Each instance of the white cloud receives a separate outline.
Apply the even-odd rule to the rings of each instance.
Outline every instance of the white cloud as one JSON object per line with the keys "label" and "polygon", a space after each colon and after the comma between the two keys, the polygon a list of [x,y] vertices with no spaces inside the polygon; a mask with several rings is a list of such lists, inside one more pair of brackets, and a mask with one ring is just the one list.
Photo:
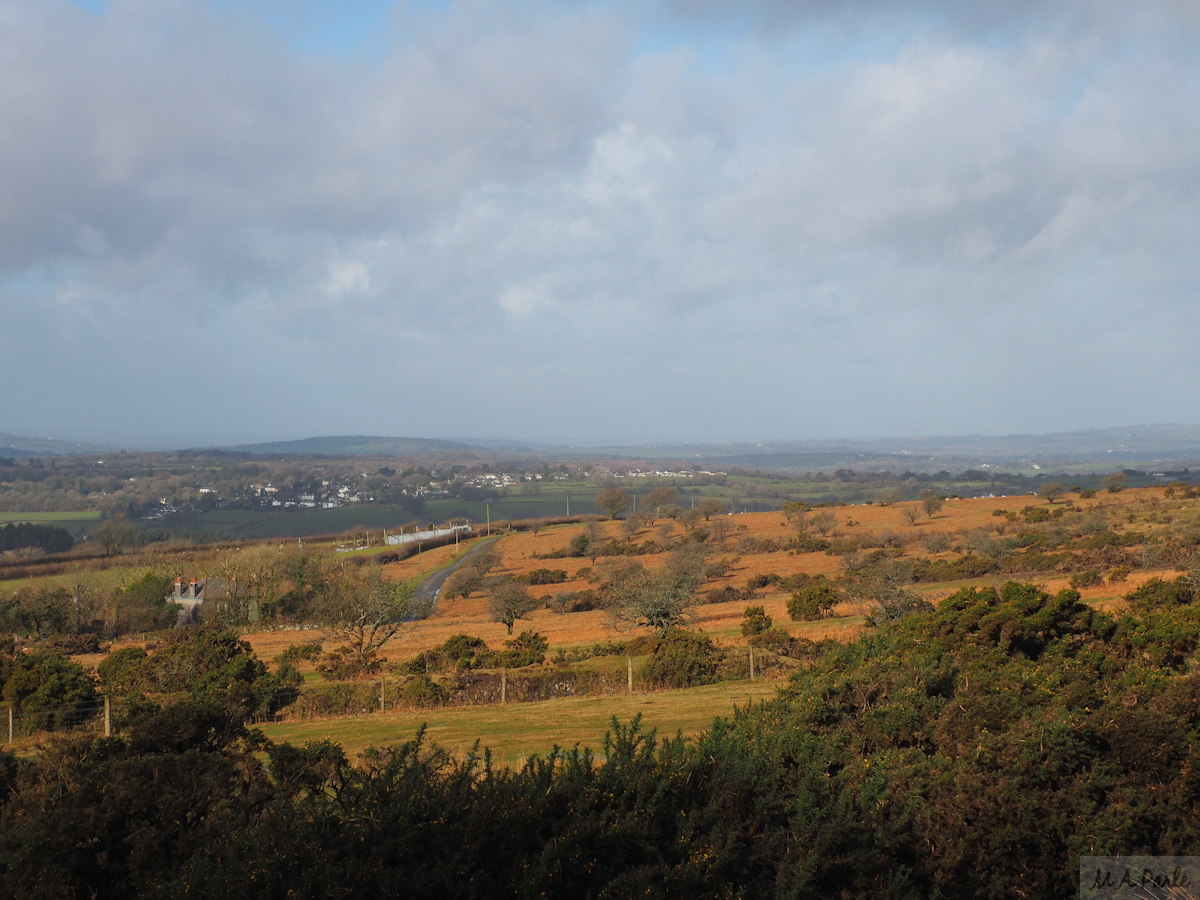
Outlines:
{"label": "white cloud", "polygon": [[342,261],[329,264],[329,278],[326,285],[326,292],[335,296],[350,293],[362,294],[370,291],[371,283],[367,267],[359,261]]}
{"label": "white cloud", "polygon": [[[735,14],[693,3],[649,17],[640,6],[462,1],[441,9],[399,7],[382,61],[301,57],[249,11],[195,0],[156,4],[115,0],[97,17],[64,0],[0,0],[0,120],[0,378],[10,381],[35,350],[69,360],[71,390],[92,391],[81,374],[102,364],[119,369],[121,390],[74,405],[46,402],[62,385],[8,400],[0,430],[98,420],[115,404],[138,406],[141,369],[128,362],[187,339],[220,343],[233,331],[256,335],[237,367],[244,384],[294,371],[318,393],[344,372],[432,371],[453,353],[494,361],[497,400],[467,403],[470,384],[435,380],[406,404],[402,430],[449,434],[501,431],[545,438],[604,432],[604,422],[570,403],[602,380],[622,397],[604,406],[624,433],[707,435],[705,417],[734,407],[740,435],[898,431],[918,397],[933,430],[969,425],[944,410],[977,409],[970,431],[1017,430],[1063,412],[1026,378],[1023,404],[998,398],[955,367],[1021,354],[1044,381],[1082,370],[1107,385],[1148,366],[1171,366],[1181,386],[1200,374],[1191,354],[1130,343],[1117,361],[1094,358],[1084,346],[1047,350],[1025,338],[1030,328],[1099,338],[1116,321],[1131,335],[1163,318],[1193,316],[1200,178],[1200,98],[1192,49],[1200,24],[1190,10],[1152,3],[1132,10],[1098,1],[1014,6],[1003,22],[949,3],[858,3],[829,14],[823,4],[748,3]],[[1155,400],[1163,412],[1078,398],[1073,425],[1180,417],[1190,398],[1169,389]],[[339,414],[363,431],[391,427],[377,404],[339,397]],[[301,401],[283,398],[240,413],[265,429],[296,420]],[[239,416],[199,378],[175,385],[189,403]],[[533,391],[564,411],[552,423],[510,398]],[[677,399],[664,408],[644,388],[648,379]],[[929,352],[930,336],[973,353]],[[303,341],[321,347],[316,359],[297,356]],[[757,404],[765,383],[780,395]]]}

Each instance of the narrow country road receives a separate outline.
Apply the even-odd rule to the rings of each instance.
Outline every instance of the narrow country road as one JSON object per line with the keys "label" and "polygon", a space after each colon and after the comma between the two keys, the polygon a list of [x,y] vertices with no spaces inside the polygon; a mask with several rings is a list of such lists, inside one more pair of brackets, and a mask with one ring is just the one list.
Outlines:
{"label": "narrow country road", "polygon": [[430,613],[434,609],[441,589],[447,579],[472,556],[495,543],[499,536],[495,536],[482,541],[472,547],[451,565],[432,574],[420,582],[414,593],[414,600],[430,599]]}

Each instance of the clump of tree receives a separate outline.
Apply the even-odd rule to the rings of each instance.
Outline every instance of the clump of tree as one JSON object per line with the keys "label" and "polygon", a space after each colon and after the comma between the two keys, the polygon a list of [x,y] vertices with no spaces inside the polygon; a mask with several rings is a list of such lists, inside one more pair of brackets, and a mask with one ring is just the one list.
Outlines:
{"label": "clump of tree", "polygon": [[194,700],[213,703],[232,719],[271,714],[295,700],[301,677],[292,665],[282,662],[273,673],[255,656],[249,644],[241,639],[235,631],[211,627],[201,628],[189,627],[170,632],[161,645],[149,652],[139,647],[124,648],[108,655],[98,666],[99,681],[107,693],[119,695],[187,694]]}
{"label": "clump of tree", "polygon": [[95,715],[98,710],[95,683],[82,667],[59,650],[51,648],[40,648],[28,653],[16,652],[10,641],[0,647],[0,699],[26,723],[30,723],[39,730],[48,730],[80,724]]}
{"label": "clump of tree", "polygon": [[654,520],[664,517],[675,517],[680,511],[678,504],[678,492],[674,488],[664,486],[655,488],[644,496],[642,506],[648,512]]}
{"label": "clump of tree", "polygon": [[138,540],[138,531],[135,525],[121,516],[107,518],[89,532],[88,541],[96,546],[105,557],[115,556],[135,546]]}
{"label": "clump of tree", "polygon": [[74,537],[65,529],[60,527],[29,523],[9,523],[0,528],[0,552],[34,549],[47,554],[60,553],[70,550],[74,545]]}

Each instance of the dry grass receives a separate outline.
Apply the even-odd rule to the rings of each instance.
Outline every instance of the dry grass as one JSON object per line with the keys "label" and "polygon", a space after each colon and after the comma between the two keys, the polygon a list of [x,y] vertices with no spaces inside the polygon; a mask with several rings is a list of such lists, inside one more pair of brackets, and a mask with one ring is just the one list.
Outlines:
{"label": "dry grass", "polygon": [[[1038,497],[1028,496],[947,500],[942,510],[911,525],[904,518],[905,504],[834,507],[841,535],[876,536],[890,531],[907,542],[905,555],[916,558],[954,557],[955,553],[928,553],[921,543],[922,536],[940,531],[956,541],[965,530],[1005,525],[1005,519],[993,515],[993,510],[1015,511],[1047,504]],[[713,554],[733,563],[728,574],[707,584],[704,590],[744,586],[750,577],[762,574],[837,574],[840,559],[824,553],[741,553],[738,548],[742,538],[770,538],[785,544],[795,533],[780,512],[729,515],[730,535]],[[590,558],[543,559],[538,557],[565,547],[582,526],[564,524],[533,532],[504,534],[494,546],[502,561],[493,574],[515,576],[540,568],[562,569],[569,575],[566,584],[531,587],[534,597],[549,599],[562,592],[594,587],[579,572],[593,566]],[[405,659],[444,642],[449,636],[465,632],[482,638],[495,649],[509,638],[506,627],[490,620],[487,596],[476,595],[466,599],[441,599],[433,616],[404,630],[385,650],[391,660]],[[601,611],[561,614],[542,608],[517,623],[516,630],[533,629],[544,635],[553,649],[583,646],[627,637],[612,628],[607,614]],[[789,592],[769,589],[759,591],[751,603],[763,606],[777,625],[800,637],[850,640],[862,632],[862,610],[844,603],[834,610],[836,617],[818,622],[790,622],[786,609]],[[690,624],[725,644],[745,644],[739,628],[747,601],[697,605]],[[1135,511],[1140,519],[1161,503],[1162,489],[1145,488],[1073,501],[1077,508]],[[454,546],[438,548],[385,568],[390,578],[417,579],[451,564],[457,556]],[[246,636],[261,658],[270,659],[288,645],[321,638],[320,631],[255,632]],[[1104,609],[1119,607],[1121,596],[1160,572],[1133,572],[1125,584],[1090,587],[1081,592],[1085,601]],[[681,525],[664,520],[639,530],[634,541],[659,540],[665,525],[674,541],[685,533]],[[936,604],[960,584],[919,585],[919,592]],[[623,538],[619,521],[599,522],[604,538]],[[1040,579],[1047,590],[1055,591],[1068,586],[1068,575]],[[664,563],[665,552],[636,557],[638,561],[652,569]],[[1054,506],[1064,508],[1067,497]]]}

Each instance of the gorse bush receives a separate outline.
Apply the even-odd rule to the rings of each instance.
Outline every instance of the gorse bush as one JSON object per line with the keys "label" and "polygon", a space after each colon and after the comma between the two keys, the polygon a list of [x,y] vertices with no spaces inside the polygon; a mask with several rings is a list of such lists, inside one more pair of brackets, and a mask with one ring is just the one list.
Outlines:
{"label": "gorse bush", "polygon": [[714,683],[718,680],[718,667],[723,654],[708,637],[683,629],[670,629],[654,643],[650,660],[641,668],[641,678],[648,686],[664,688],[681,688]]}
{"label": "gorse bush", "polygon": [[[1114,618],[1084,605],[1074,590],[1051,594],[1029,583],[958,591],[926,614],[903,617],[846,644],[823,643],[774,701],[740,709],[693,740],[661,740],[638,723],[613,726],[599,750],[558,751],[509,770],[481,750],[458,760],[418,739],[368,752],[353,765],[327,741],[300,747],[270,744],[208,697],[161,708],[137,706],[123,731],[109,740],[74,737],[24,761],[0,750],[0,896],[224,896],[232,883],[245,892],[284,896],[299,885],[315,896],[352,890],[365,896],[635,896],[954,898],[1054,900],[1078,893],[1080,857],[1100,854],[1185,855],[1200,835],[1200,607],[1165,580],[1144,593],[1145,611]],[[675,631],[653,638],[652,661],[695,682],[712,672],[715,650],[705,636]],[[378,704],[370,685],[326,685],[326,704]],[[533,693],[573,689],[565,672],[545,668],[529,681]],[[493,697],[498,675],[463,672],[464,688]]]}

